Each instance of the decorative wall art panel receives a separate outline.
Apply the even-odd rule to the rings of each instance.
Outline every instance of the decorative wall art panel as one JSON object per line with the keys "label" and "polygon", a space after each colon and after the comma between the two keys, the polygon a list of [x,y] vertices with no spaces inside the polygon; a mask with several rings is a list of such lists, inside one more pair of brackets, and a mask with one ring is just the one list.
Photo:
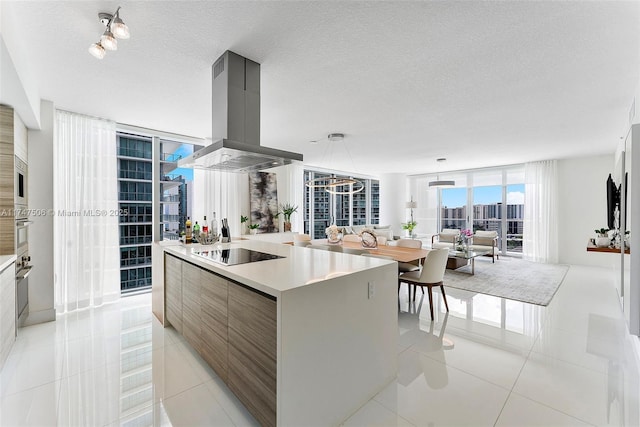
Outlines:
{"label": "decorative wall art panel", "polygon": [[249,173],[250,199],[250,220],[252,224],[259,224],[258,233],[265,233],[278,232],[278,220],[276,217],[278,210],[276,173],[258,172]]}

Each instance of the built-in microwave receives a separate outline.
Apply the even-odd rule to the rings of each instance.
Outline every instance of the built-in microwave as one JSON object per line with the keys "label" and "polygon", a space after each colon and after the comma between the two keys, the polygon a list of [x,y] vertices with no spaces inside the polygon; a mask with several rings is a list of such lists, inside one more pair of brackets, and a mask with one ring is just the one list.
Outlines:
{"label": "built-in microwave", "polygon": [[15,156],[15,200],[14,204],[28,206],[28,200],[27,193],[28,187],[27,176],[28,178],[27,169],[27,164],[23,161],[17,156]]}
{"label": "built-in microwave", "polygon": [[29,218],[20,218],[16,220],[16,237],[15,235],[16,243],[15,242],[16,250],[16,254],[20,255],[22,253],[27,251],[28,245],[28,236],[29,226],[33,223],[27,219]]}

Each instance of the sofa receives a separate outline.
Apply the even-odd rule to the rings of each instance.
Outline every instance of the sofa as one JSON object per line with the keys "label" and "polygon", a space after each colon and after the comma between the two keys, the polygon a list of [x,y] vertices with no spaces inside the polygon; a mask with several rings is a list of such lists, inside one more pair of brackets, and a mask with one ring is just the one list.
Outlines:
{"label": "sofa", "polygon": [[388,241],[393,240],[394,238],[393,231],[390,225],[356,225],[354,226],[345,226],[339,227],[344,235],[354,234],[359,235],[365,229],[372,230],[377,237],[384,237]]}

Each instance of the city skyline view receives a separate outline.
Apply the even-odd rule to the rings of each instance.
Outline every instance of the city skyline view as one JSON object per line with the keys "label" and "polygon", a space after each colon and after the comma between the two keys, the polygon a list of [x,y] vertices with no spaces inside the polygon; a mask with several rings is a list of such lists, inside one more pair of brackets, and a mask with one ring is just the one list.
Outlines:
{"label": "city skyline view", "polygon": [[[498,203],[502,203],[502,186],[488,186],[484,187],[473,187],[473,205],[481,204],[486,205]],[[467,200],[467,188],[464,187],[460,188],[442,189],[442,207],[453,208],[466,206]],[[507,205],[513,204],[520,205],[524,204],[524,184],[507,185]]]}

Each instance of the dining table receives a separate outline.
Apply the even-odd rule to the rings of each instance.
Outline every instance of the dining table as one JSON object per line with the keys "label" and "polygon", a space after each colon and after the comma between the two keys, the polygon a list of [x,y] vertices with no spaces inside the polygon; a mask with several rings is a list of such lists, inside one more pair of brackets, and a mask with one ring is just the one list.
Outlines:
{"label": "dining table", "polygon": [[[363,247],[360,242],[344,241],[339,245],[345,248],[360,249],[367,250],[370,254],[390,257],[399,262],[405,262],[407,263],[424,259],[430,251],[429,249],[403,247],[390,245],[379,245],[374,248]],[[315,239],[310,242],[315,245],[329,245],[327,239]]]}

